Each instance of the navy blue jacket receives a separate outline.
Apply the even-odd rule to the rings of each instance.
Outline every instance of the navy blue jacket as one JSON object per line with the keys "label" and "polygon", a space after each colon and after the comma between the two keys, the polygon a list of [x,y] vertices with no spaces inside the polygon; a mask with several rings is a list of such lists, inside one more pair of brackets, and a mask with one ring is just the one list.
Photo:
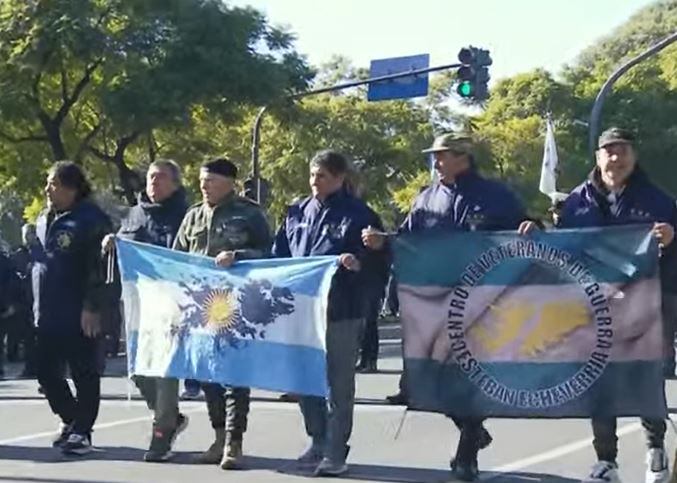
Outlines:
{"label": "navy blue jacket", "polygon": [[110,289],[105,284],[105,274],[104,265],[101,255],[101,242],[104,236],[111,231],[111,224],[107,215],[95,204],[86,199],[77,203],[71,210],[59,213],[52,211],[46,211],[41,214],[36,223],[38,246],[33,250],[35,258],[32,271],[35,322],[41,330],[62,334],[79,334],[82,308],[99,312],[110,300]]}
{"label": "navy blue jacket", "polygon": [[122,238],[164,247],[171,249],[178,230],[188,208],[184,188],[179,188],[174,194],[167,199],[159,203],[154,203],[150,201],[145,193],[140,195],[137,205],[131,208],[127,216],[123,219],[118,235]]}
{"label": "navy blue jacket", "polygon": [[[669,223],[677,230],[677,208],[675,200],[651,182],[641,168],[637,167],[613,206],[608,198],[609,192],[602,183],[599,169],[595,168],[586,181],[573,190],[563,204],[558,227],[569,228],[636,224],[662,222]],[[661,255],[661,278],[664,289],[677,293],[677,242],[673,242]]]}
{"label": "navy blue jacket", "polygon": [[484,178],[472,168],[458,177],[453,185],[447,185],[440,182],[434,184],[422,191],[415,200],[412,209],[400,229],[401,232],[414,232],[433,229],[438,230],[488,231],[511,230],[517,229],[520,223],[526,219],[526,213],[522,204],[513,192],[502,183]]}
{"label": "navy blue jacket", "polygon": [[[352,253],[361,261],[363,268],[368,267],[373,263],[370,257],[383,257],[383,253],[376,253],[364,247],[361,238],[361,231],[369,226],[380,226],[380,222],[371,209],[361,200],[349,194],[342,189],[322,202],[311,196],[289,207],[285,220],[277,233],[272,252],[274,257],[299,257],[329,255],[339,255],[345,253]],[[333,280],[329,295],[328,312],[329,321],[352,319],[364,317],[364,296],[366,279],[364,271],[352,272],[340,266]]]}

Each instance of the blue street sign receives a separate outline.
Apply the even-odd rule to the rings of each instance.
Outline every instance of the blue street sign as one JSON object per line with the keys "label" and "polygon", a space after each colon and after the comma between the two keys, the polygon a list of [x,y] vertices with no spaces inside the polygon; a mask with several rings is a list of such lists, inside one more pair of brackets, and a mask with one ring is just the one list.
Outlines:
{"label": "blue street sign", "polygon": [[[427,95],[428,89],[428,74],[420,74],[413,76],[408,76],[396,79],[369,84],[368,95],[368,101],[374,101],[410,98],[423,96]],[[425,69],[429,67],[429,54],[419,55],[373,60],[371,61],[370,70],[370,77],[374,78],[416,70]]]}

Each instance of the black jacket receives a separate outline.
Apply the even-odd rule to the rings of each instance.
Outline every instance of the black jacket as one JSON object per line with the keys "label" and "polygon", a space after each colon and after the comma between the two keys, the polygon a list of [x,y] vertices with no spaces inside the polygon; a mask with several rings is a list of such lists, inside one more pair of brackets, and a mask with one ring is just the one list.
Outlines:
{"label": "black jacket", "polygon": [[123,238],[135,241],[151,244],[168,248],[172,248],[177,233],[188,207],[184,189],[180,187],[172,196],[160,203],[152,203],[144,192],[139,197],[138,204],[131,209],[127,216],[122,222],[118,235]]}
{"label": "black jacket", "polygon": [[100,311],[110,299],[109,288],[105,284],[105,268],[101,255],[101,242],[104,236],[111,231],[111,222],[107,215],[95,204],[87,200],[81,200],[72,209],[62,212],[46,211],[41,214],[36,223],[38,242],[34,250],[35,255],[32,271],[35,322],[41,330],[64,334],[77,334],[80,330],[81,315],[83,308],[93,311]]}

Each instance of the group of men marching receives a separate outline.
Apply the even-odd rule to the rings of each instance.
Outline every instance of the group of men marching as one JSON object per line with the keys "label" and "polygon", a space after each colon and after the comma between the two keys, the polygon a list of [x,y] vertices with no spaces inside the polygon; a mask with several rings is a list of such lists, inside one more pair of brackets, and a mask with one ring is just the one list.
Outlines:
{"label": "group of men marching", "polygon": [[[214,258],[215,264],[225,269],[242,260],[276,257],[338,256],[340,266],[330,288],[326,331],[328,398],[300,396],[299,402],[310,444],[297,463],[312,469],[316,476],[339,476],[348,471],[347,460],[353,421],[356,362],[368,301],[364,301],[369,274],[391,264],[389,241],[377,215],[349,187],[350,164],[345,156],[333,151],[319,151],[309,163],[310,196],[291,205],[274,237],[261,206],[236,194],[237,167],[224,157],[203,164],[199,173],[202,201],[188,208],[179,165],[169,160],[157,160],[148,167],[145,190],[113,236],[109,218],[90,199],[91,189],[79,165],[60,161],[50,169],[45,190],[49,205],[38,221],[33,271],[36,321],[38,326],[37,376],[53,412],[62,420],[54,445],[67,454],[85,454],[92,450],[92,429],[99,410],[101,373],[97,349],[101,307],[120,296],[107,283],[102,253],[112,253],[116,236]],[[653,222],[653,233],[662,247],[661,264],[665,304],[673,300],[677,287],[674,235],[677,218],[676,201],[652,184],[638,164],[633,134],[623,129],[611,128],[599,137],[597,164],[588,178],[572,192],[562,206],[558,226],[568,228]],[[525,237],[539,225],[529,219],[521,202],[505,184],[482,177],[475,164],[472,138],[459,132],[436,137],[431,149],[438,180],[419,194],[400,232],[516,230]],[[225,470],[241,467],[249,407],[250,389],[202,382],[215,441],[197,459],[201,463],[218,465]],[[169,461],[173,442],[189,421],[179,410],[177,379],[135,376],[134,381],[154,415],[151,443],[143,459],[153,462]],[[493,441],[482,420],[448,415],[461,432],[450,468],[457,479],[470,482],[478,478],[478,453]],[[616,420],[593,420],[594,446],[599,459],[584,482],[618,482]],[[646,483],[668,482],[668,462],[664,447],[665,421],[643,420],[648,442]],[[64,377],[64,365],[68,365],[77,392],[73,395]],[[667,336],[666,355],[673,346]]]}

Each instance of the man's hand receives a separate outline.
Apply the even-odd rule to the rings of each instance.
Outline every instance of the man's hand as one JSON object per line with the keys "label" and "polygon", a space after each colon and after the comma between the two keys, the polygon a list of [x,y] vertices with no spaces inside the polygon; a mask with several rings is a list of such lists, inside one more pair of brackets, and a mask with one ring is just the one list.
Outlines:
{"label": "man's hand", "polygon": [[216,255],[215,259],[216,265],[223,268],[227,268],[233,265],[235,261],[235,251],[223,251]]}
{"label": "man's hand", "polygon": [[385,242],[385,237],[382,233],[370,226],[366,227],[368,228],[362,230],[362,240],[364,245],[369,248],[374,250],[378,250],[382,249]]}
{"label": "man's hand", "polygon": [[532,221],[528,220],[524,220],[526,221],[522,221],[518,228],[518,234],[523,236],[528,234],[534,231],[539,229],[536,223]]}
{"label": "man's hand", "polygon": [[107,254],[115,249],[115,235],[113,234],[107,234],[103,239],[101,245],[101,249],[103,254]]}
{"label": "man's hand", "polygon": [[668,223],[655,223],[653,229],[653,235],[659,242],[662,247],[667,247],[673,242],[675,234],[674,228]]}
{"label": "man's hand", "polygon": [[81,317],[81,328],[85,336],[89,338],[94,338],[98,336],[101,332],[101,328],[100,315],[98,312],[93,312],[86,309],[83,309]]}
{"label": "man's hand", "polygon": [[358,272],[361,268],[361,264],[359,260],[352,254],[348,253],[344,253],[339,256],[339,263],[348,270]]}

